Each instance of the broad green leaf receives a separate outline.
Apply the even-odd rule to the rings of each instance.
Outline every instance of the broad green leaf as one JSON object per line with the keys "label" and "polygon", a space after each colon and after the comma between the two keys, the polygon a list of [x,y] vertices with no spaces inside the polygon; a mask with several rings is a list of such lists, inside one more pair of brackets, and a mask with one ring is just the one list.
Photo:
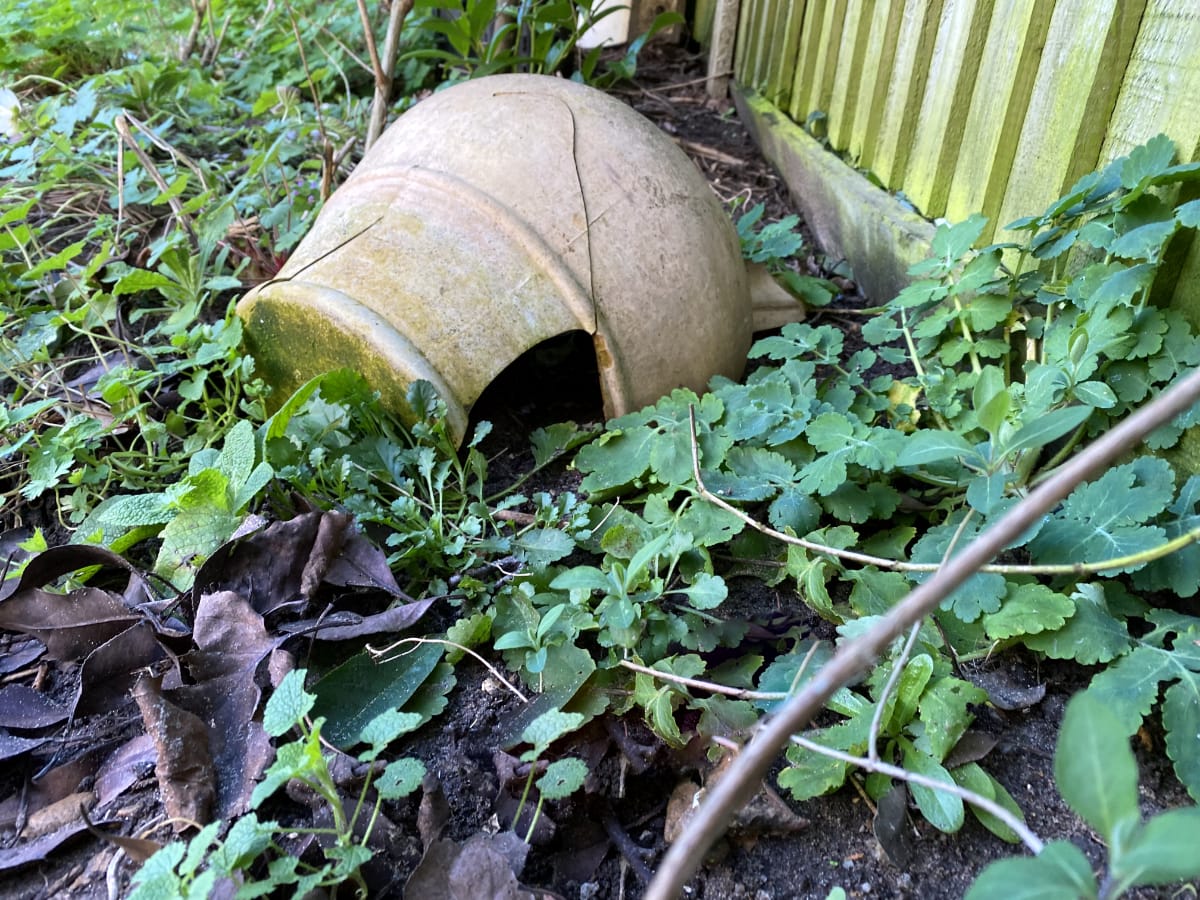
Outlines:
{"label": "broad green leaf", "polygon": [[705,610],[714,609],[722,603],[728,595],[728,589],[722,577],[703,572],[699,572],[694,578],[691,584],[677,591],[687,597],[690,605],[696,609]]}
{"label": "broad green leaf", "polygon": [[948,268],[963,257],[980,237],[988,221],[986,217],[979,214],[973,214],[964,221],[953,225],[942,224],[938,226],[931,244],[931,255]]}
{"label": "broad green leaf", "polygon": [[830,792],[840,787],[845,781],[848,763],[795,746],[790,746],[787,751],[787,759],[790,765],[784,768],[778,775],[777,782],[782,788],[788,791],[795,800],[801,802]]}
{"label": "broad green leaf", "polygon": [[[1173,497],[1174,475],[1169,463],[1156,457],[1142,456],[1132,462],[1110,469],[1095,481],[1076,488],[1030,543],[1036,562],[1052,563],[1101,562],[1153,549],[1166,541],[1166,532],[1160,526],[1142,524],[1162,513]],[[1141,564],[1135,564],[1110,570],[1113,574],[1138,568]]]}
{"label": "broad green leaf", "polygon": [[543,713],[526,727],[522,733],[523,740],[534,746],[522,758],[536,759],[556,740],[577,729],[584,723],[585,717],[578,713],[567,713],[557,709],[552,709]]}
{"label": "broad green leaf", "polygon": [[963,900],[1074,900],[1096,900],[1098,889],[1090,863],[1081,851],[1069,841],[1057,840],[1047,843],[1038,857],[1006,859],[990,864],[975,881]]}
{"label": "broad green leaf", "polygon": [[1192,807],[1171,810],[1155,816],[1137,830],[1129,844],[1114,854],[1110,864],[1114,881],[1131,885],[1164,885],[1200,877],[1200,855],[1196,851],[1196,839],[1200,832],[1200,808]]}
{"label": "broad green leaf", "polygon": [[1125,823],[1138,820],[1137,766],[1123,725],[1099,697],[1084,692],[1075,696],[1068,704],[1064,714],[1055,755],[1055,780],[1061,795],[1074,810],[1107,840]]}
{"label": "broad green leaf", "polygon": [[1085,422],[1093,414],[1090,406],[1073,406],[1050,411],[1021,427],[1003,447],[1004,454],[1042,447],[1064,436]]}
{"label": "broad green leaf", "polygon": [[389,763],[379,777],[373,782],[373,786],[384,800],[396,800],[410,795],[419,788],[426,774],[426,766],[421,760],[409,757],[405,757]]}
{"label": "broad green leaf", "polygon": [[1168,651],[1141,644],[1098,673],[1089,685],[1088,694],[1103,702],[1108,711],[1119,721],[1125,735],[1131,735],[1136,732],[1158,698],[1160,683],[1164,680],[1173,679],[1177,673],[1177,667]]}
{"label": "broad green leaf", "polygon": [[[1166,752],[1173,761],[1175,772],[1195,802],[1200,802],[1200,740],[1196,739],[1200,732],[1200,668],[1193,663],[1191,670],[1179,673],[1179,681],[1165,691],[1162,707],[1162,719],[1166,734]],[[1200,631],[1193,629],[1186,637],[1181,635],[1176,641],[1190,640],[1194,642],[1200,640]]]}
{"label": "broad green leaf", "polygon": [[[964,823],[965,813],[962,799],[955,795],[909,781],[908,787],[924,817],[939,830],[949,833],[957,832]],[[903,751],[903,763],[906,770],[953,785],[954,781],[947,770],[937,761],[907,741],[901,740]]]}
{"label": "broad green leaf", "polygon": [[164,287],[169,287],[174,284],[170,279],[158,272],[139,269],[132,269],[120,277],[112,289],[112,294],[115,298],[125,294],[138,293]]}
{"label": "broad green leaf", "polygon": [[987,699],[987,692],[959,678],[944,676],[934,681],[921,696],[918,705],[921,721],[924,725],[924,738],[934,759],[940,762],[958,742],[974,719],[968,709],[970,705],[984,703]]}
{"label": "broad green leaf", "polygon": [[[955,616],[965,622],[974,622],[983,614],[997,611],[1007,586],[1003,576],[995,573],[978,573],[971,576],[942,602],[941,609],[952,610]],[[970,524],[960,530],[960,519],[957,515],[945,523],[928,530],[913,546],[912,562],[943,564],[953,543],[953,553],[959,552],[978,536],[979,526]],[[921,583],[931,577],[930,573],[913,573],[910,578]]]}
{"label": "broad green leaf", "polygon": [[1128,190],[1136,188],[1143,183],[1161,174],[1170,167],[1175,157],[1176,149],[1174,142],[1164,134],[1160,133],[1132,150],[1121,167],[1120,172],[1121,185]]}
{"label": "broad green leaf", "polygon": [[983,516],[988,516],[1003,502],[1010,475],[1004,471],[999,471],[991,475],[974,477],[967,485],[966,498],[969,505]]}
{"label": "broad green leaf", "polygon": [[1073,388],[1074,397],[1084,404],[1093,408],[1106,409],[1112,408],[1117,403],[1117,396],[1111,387],[1099,381],[1086,381],[1078,384]]}
{"label": "broad green leaf", "polygon": [[562,530],[554,528],[541,528],[528,531],[514,539],[513,547],[526,561],[534,572],[541,571],[550,564],[571,554],[576,546],[574,540]]}
{"label": "broad green leaf", "polygon": [[897,732],[910,722],[916,714],[918,703],[933,673],[934,665],[932,656],[923,653],[912,656],[904,667],[889,699],[892,707],[890,715],[884,724],[889,733]]}
{"label": "broad green leaf", "polygon": [[550,589],[557,590],[578,591],[588,593],[595,591],[607,592],[615,586],[604,571],[594,566],[576,566],[560,573],[550,583]]}
{"label": "broad green leaf", "polygon": [[359,736],[361,742],[371,746],[359,756],[360,760],[367,761],[372,760],[385,750],[388,745],[402,735],[414,730],[422,724],[422,717],[416,713],[403,713],[393,709],[387,709],[368,722]]}
{"label": "broad green leaf", "polygon": [[228,485],[235,491],[246,483],[254,466],[256,456],[254,430],[249,421],[241,418],[227,434],[216,465],[217,469],[225,475]]}
{"label": "broad green leaf", "polygon": [[1000,640],[1052,631],[1063,626],[1075,611],[1075,603],[1068,597],[1044,585],[1037,583],[1020,584],[1009,582],[1006,596],[1000,609],[984,617],[984,629],[991,639]]}
{"label": "broad green leaf", "polygon": [[1056,659],[1071,659],[1084,664],[1106,663],[1127,650],[1131,644],[1131,638],[1124,624],[1109,613],[1104,598],[1104,587],[1096,583],[1083,583],[1070,595],[1075,604],[1075,612],[1060,629],[1027,635],[1021,639],[1026,646]]}
{"label": "broad green leaf", "polygon": [[327,739],[343,750],[359,742],[362,731],[371,720],[385,711],[402,708],[436,667],[444,651],[443,644],[423,643],[394,659],[377,662],[365,652],[359,653],[323,676],[312,688],[317,696],[313,714],[326,717],[325,732]]}
{"label": "broad green leaf", "polygon": [[[1004,787],[977,764],[973,762],[952,769],[950,773],[959,785],[987,799],[994,801],[1023,822],[1024,814]],[[969,802],[967,806],[975,817],[991,832],[1007,842],[1015,844],[1020,842],[1020,837],[1008,825],[991,813]]]}
{"label": "broad green leaf", "polygon": [[[764,693],[792,693],[812,678],[833,655],[831,647],[826,643],[818,643],[814,649],[811,641],[805,640],[800,642],[792,652],[777,657],[762,673],[758,683],[757,690]],[[756,705],[765,710],[772,711],[779,707],[783,701],[765,700],[756,700]]]}
{"label": "broad green leaf", "polygon": [[1108,249],[1113,256],[1123,258],[1157,261],[1165,244],[1174,233],[1178,225],[1173,218],[1166,221],[1153,222],[1134,228],[1118,237]]}
{"label": "broad green leaf", "polygon": [[241,517],[218,508],[200,506],[181,510],[160,532],[162,542],[155,564],[154,572],[170,580],[174,586],[182,590],[190,588],[199,566],[231,537],[241,522]]}
{"label": "broad green leaf", "polygon": [[934,429],[925,429],[914,432],[904,440],[897,458],[896,464],[903,467],[924,466],[937,462],[957,458],[982,464],[983,460],[973,446],[957,432]]}

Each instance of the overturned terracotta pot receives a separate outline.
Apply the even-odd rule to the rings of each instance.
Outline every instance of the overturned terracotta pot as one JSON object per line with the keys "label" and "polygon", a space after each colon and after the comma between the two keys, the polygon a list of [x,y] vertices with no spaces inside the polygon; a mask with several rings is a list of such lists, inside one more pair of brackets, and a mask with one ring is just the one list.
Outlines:
{"label": "overturned terracotta pot", "polygon": [[343,366],[359,370],[401,417],[408,415],[403,394],[414,379],[430,380],[448,403],[452,430],[461,440],[472,404],[499,373],[533,345],[578,329],[593,336],[606,415],[619,415],[653,402],[679,385],[701,390],[713,374],[739,377],[751,339],[753,316],[738,238],[723,208],[691,161],[649,121],[602,92],[565,80],[541,76],[505,75],[465,82],[421,102],[390,128],[326,205],[309,233],[275,279],[249,293],[238,306],[260,371],[283,398],[311,376]]}

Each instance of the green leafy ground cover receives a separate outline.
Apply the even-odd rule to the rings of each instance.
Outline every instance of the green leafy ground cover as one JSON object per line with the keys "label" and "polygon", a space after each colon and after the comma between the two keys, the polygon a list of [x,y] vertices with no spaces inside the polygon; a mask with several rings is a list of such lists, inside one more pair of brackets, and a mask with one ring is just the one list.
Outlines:
{"label": "green leafy ground cover", "polygon": [[[0,610],[92,588],[100,563],[145,571],[160,646],[211,652],[202,635],[212,598],[242,591],[265,617],[292,601],[238,578],[234,563],[265,527],[348,513],[385,557],[365,583],[388,594],[379,613],[335,620],[356,648],[313,660],[308,687],[294,671],[269,695],[260,727],[279,744],[239,816],[155,855],[139,881],[198,896],[221,877],[259,885],[362,883],[372,824],[382,804],[414,790],[421,774],[404,757],[402,735],[439,714],[466,651],[503,663],[536,698],[513,732],[529,766],[518,817],[531,836],[545,805],[580,789],[582,763],[565,748],[576,730],[603,715],[641,719],[666,746],[736,741],[820,668],[831,648],[804,629],[749,642],[751,624],[723,611],[735,575],[785,586],[843,642],[852,640],[1087,442],[1200,363],[1200,343],[1181,316],[1150,301],[1170,238],[1200,225],[1200,201],[1178,202],[1175,188],[1200,176],[1162,136],[1086,178],[1043,213],[1018,222],[1022,243],[976,248],[982,220],[941,227],[913,285],[863,321],[868,348],[848,350],[841,329],[795,324],[754,344],[755,371],[742,383],[717,378],[703,396],[681,390],[596,432],[565,423],[532,434],[535,468],[569,462],[583,477],[577,491],[523,493],[523,482],[490,490],[483,423],[460,452],[451,443],[441,402],[425,383],[409,392],[419,423],[406,430],[388,418],[361,377],[336,371],[281,399],[256,377],[231,305],[244,287],[273,273],[354,159],[347,142],[365,130],[372,76],[357,57],[364,38],[357,9],[219,4],[190,39],[191,17],[167,18],[139,3],[109,6],[93,27],[89,4],[63,1],[0,15],[13,37],[0,52],[7,141],[0,151],[0,355],[5,398],[0,459],[9,559]],[[778,784],[798,801],[829,793],[869,760],[865,791],[876,801],[899,789],[936,829],[957,832],[970,809],[989,830],[1015,843],[1022,811],[982,760],[963,762],[954,752],[989,693],[966,677],[963,665],[1016,648],[1096,668],[1086,703],[1064,725],[1063,745],[1129,774],[1121,749],[1150,715],[1161,722],[1174,772],[1193,798],[1200,798],[1200,621],[1176,603],[1200,591],[1200,476],[1179,474],[1162,456],[1196,420],[1184,414],[1062,505],[950,597],[908,641],[897,642],[864,682],[834,694],[824,719],[789,750]],[[395,112],[436,82],[530,62],[615,79],[635,62],[573,53],[575,12],[548,3],[529,15],[529,44],[510,44],[483,28],[493,10],[484,3],[446,20],[419,6],[407,28]],[[1126,778],[1110,791],[1059,777],[1062,794],[1110,842],[1110,875],[1092,884],[1070,851],[1052,843],[1029,871],[1037,879],[1069,878],[1080,896],[1114,896],[1128,885],[1196,876],[1147,850],[1170,824],[1140,824]],[[335,812],[321,858],[302,872],[273,844],[283,827],[256,816],[273,791],[298,779]],[[362,785],[348,816],[317,737],[322,734],[366,765],[401,755]],[[747,255],[783,273],[799,245],[778,225],[761,228],[753,210],[738,221]],[[362,640],[398,632],[446,641],[378,666]],[[0,612],[5,630],[45,636],[46,623]],[[1007,820],[937,786],[964,787],[1007,811]],[[308,600],[328,573],[306,567],[295,591]],[[420,616],[436,603],[449,627],[424,635]],[[88,663],[103,648],[86,642],[55,657]],[[273,646],[264,637],[249,659],[250,679]],[[39,581],[59,549],[81,554]],[[792,276],[792,288],[810,297],[826,286]]]}

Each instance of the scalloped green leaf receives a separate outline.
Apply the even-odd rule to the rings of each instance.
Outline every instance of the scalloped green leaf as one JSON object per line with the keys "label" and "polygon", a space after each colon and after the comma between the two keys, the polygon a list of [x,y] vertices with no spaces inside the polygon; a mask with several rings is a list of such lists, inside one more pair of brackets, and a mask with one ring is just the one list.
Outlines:
{"label": "scalloped green leaf", "polygon": [[[1173,761],[1176,774],[1194,801],[1200,803],[1200,738],[1200,679],[1200,673],[1193,671],[1181,672],[1178,682],[1166,690],[1162,706],[1162,718],[1166,736],[1165,742],[1167,754]],[[1188,636],[1192,641],[1200,640],[1200,632],[1193,632]]]}
{"label": "scalloped green leaf", "polygon": [[1075,612],[1061,629],[1023,636],[1022,642],[1031,649],[1057,659],[1071,659],[1084,664],[1107,663],[1131,647],[1132,640],[1125,625],[1109,613],[1104,601],[1104,587],[1098,584],[1085,582],[1070,596],[1075,604]]}
{"label": "scalloped green leaf", "polygon": [[984,617],[984,628],[990,638],[1000,640],[1052,631],[1062,627],[1075,611],[1075,603],[1063,594],[1039,583],[1017,584],[1010,581],[1001,609]]}

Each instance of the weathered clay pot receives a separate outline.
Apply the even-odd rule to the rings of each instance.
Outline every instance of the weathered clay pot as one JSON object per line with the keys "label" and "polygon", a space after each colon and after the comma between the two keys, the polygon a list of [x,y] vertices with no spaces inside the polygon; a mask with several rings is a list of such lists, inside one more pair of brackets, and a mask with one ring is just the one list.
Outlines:
{"label": "weathered clay pot", "polygon": [[450,423],[461,440],[471,406],[491,381],[523,352],[549,338],[580,329],[593,336],[606,414],[619,415],[652,402],[679,385],[701,390],[713,374],[740,375],[751,338],[751,305],[737,236],[724,210],[690,160],[652,124],[612,97],[569,81],[542,76],[503,75],[462,83],[421,102],[390,128],[331,199],[277,278],[249,293],[238,306],[261,371],[283,398],[312,375],[346,366],[361,371],[394,410],[405,416],[404,391],[417,378],[432,382],[450,406]]}

